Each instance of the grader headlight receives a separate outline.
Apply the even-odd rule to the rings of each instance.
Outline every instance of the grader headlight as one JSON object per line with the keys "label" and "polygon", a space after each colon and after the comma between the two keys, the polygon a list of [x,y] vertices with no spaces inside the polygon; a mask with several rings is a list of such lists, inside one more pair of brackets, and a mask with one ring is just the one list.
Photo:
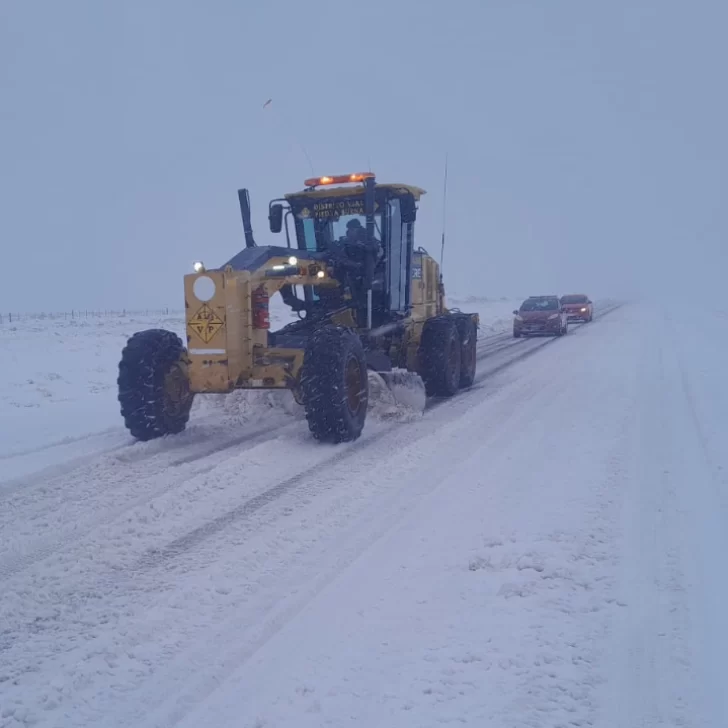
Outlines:
{"label": "grader headlight", "polygon": [[193,286],[193,292],[196,298],[202,303],[206,303],[214,297],[216,292],[216,285],[213,279],[208,276],[203,275],[194,280]]}
{"label": "grader headlight", "polygon": [[313,263],[315,264],[310,264],[304,274],[307,273],[309,277],[314,277],[320,279],[324,278],[326,276],[326,272],[320,264]]}

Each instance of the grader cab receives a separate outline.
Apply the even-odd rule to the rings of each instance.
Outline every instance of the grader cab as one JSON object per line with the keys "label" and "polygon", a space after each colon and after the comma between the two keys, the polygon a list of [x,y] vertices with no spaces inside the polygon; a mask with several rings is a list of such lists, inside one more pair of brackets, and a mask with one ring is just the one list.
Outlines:
{"label": "grader cab", "polygon": [[[451,396],[475,380],[478,315],[447,310],[438,263],[421,248],[415,248],[414,235],[417,205],[425,191],[412,185],[378,183],[372,173],[306,179],[304,189],[269,203],[270,232],[285,233],[286,246],[258,246],[251,230],[248,191],[238,191],[247,246],[218,269],[208,269],[200,262],[184,280],[187,346],[172,331],[146,330],[131,337],[122,354],[119,372],[119,400],[127,428],[141,441],[179,432],[186,426],[194,394],[231,392],[236,389],[288,389],[303,407],[314,438],[337,443],[358,438],[365,424],[371,376],[377,377],[390,387],[419,385],[428,395]],[[275,331],[271,330],[269,301],[277,292],[297,314],[299,319]]]}

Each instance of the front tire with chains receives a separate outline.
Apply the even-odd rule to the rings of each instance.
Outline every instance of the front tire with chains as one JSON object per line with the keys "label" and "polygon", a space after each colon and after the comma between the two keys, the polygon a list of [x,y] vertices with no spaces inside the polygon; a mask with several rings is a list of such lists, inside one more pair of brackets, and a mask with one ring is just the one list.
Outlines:
{"label": "front tire with chains", "polygon": [[118,399],[126,427],[137,440],[146,441],[183,431],[188,421],[193,399],[187,374],[187,352],[180,338],[172,332],[160,329],[151,329],[134,334],[128,341],[122,352],[117,382],[118,386]]}

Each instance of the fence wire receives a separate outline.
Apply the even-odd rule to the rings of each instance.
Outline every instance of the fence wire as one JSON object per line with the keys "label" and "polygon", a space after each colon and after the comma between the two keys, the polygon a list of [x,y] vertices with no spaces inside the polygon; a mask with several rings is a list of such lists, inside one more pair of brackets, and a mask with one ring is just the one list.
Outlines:
{"label": "fence wire", "polygon": [[72,310],[64,312],[12,312],[0,313],[0,324],[8,324],[25,321],[86,319],[97,318],[122,318],[136,316],[184,316],[184,311],[166,307],[158,309],[134,309],[106,310]]}

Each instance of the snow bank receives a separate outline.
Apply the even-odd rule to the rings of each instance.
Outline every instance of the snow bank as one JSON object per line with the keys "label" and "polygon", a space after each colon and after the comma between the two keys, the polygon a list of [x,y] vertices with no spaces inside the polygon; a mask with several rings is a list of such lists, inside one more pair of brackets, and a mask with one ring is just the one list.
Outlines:
{"label": "snow bank", "polygon": [[458,295],[446,296],[446,305],[451,308],[458,308],[467,312],[475,312],[480,315],[481,327],[478,338],[510,331],[512,327],[513,317],[512,311],[521,306],[523,298],[504,298],[492,299],[484,296],[470,295]]}

